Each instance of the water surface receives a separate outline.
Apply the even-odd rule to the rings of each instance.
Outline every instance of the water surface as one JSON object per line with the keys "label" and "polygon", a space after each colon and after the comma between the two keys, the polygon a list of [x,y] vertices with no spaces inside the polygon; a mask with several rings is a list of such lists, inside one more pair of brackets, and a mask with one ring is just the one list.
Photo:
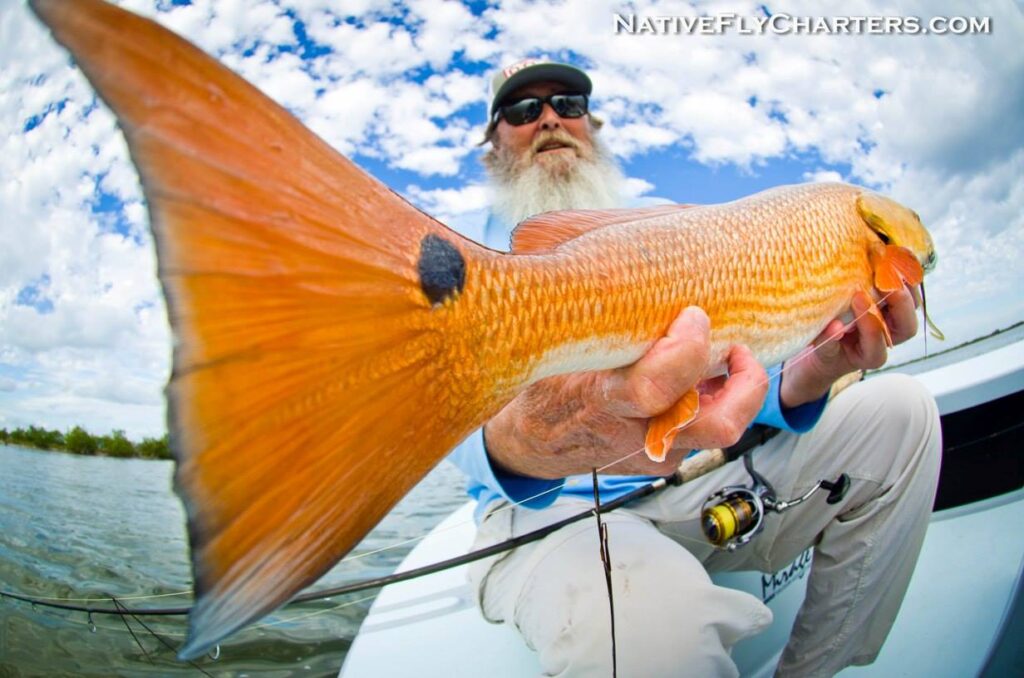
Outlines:
{"label": "water surface", "polygon": [[[190,604],[191,575],[182,505],[170,489],[173,462],[89,457],[0,445],[0,589],[33,596],[78,599],[115,596],[131,607],[170,607]],[[93,615],[93,632],[86,614],[48,609],[4,598],[0,600],[0,676],[203,675],[199,669],[174,659],[173,653],[134,619],[126,619],[145,650],[141,649],[119,616]],[[205,658],[196,663],[210,675],[335,675],[376,591],[288,607],[226,640],[217,659]],[[465,500],[462,474],[443,463],[402,501],[352,553],[364,553],[421,536]],[[390,573],[414,544],[408,543],[367,557],[343,561],[314,586],[323,588]],[[140,617],[142,621],[174,647],[184,641],[185,617]]]}

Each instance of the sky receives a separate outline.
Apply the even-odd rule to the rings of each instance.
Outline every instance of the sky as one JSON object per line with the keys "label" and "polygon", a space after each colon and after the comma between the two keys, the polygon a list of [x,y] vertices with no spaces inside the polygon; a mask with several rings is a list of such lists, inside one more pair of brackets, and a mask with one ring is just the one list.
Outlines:
{"label": "sky", "polygon": [[[591,0],[486,2],[353,0],[127,0],[119,4],[161,22],[213,54],[297,115],[312,131],[427,212],[463,229],[475,222],[488,202],[488,190],[479,160],[492,72],[524,57],[555,58],[586,68],[594,83],[593,110],[608,123],[600,133],[628,175],[628,191],[690,203],[722,203],[777,185],[837,179],[876,189],[915,209],[933,234],[940,262],[927,281],[929,311],[949,339],[928,344],[933,352],[1024,320],[1024,14],[1018,2],[604,2]],[[171,335],[155,271],[155,256],[138,178],[112,116],[21,0],[0,0],[0,428],[35,425],[64,430],[78,424],[99,435],[120,428],[134,439],[165,432],[163,389],[170,371]],[[936,27],[960,27],[951,17],[988,18],[986,32],[910,34],[868,28],[850,34],[802,29],[797,19],[878,17]],[[894,362],[924,353],[923,339],[895,350]]]}

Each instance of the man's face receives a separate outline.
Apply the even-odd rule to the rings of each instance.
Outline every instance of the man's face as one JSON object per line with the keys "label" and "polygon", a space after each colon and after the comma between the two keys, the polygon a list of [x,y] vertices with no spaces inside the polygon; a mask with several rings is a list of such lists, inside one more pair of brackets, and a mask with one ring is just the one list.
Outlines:
{"label": "man's face", "polygon": [[[569,173],[579,160],[592,154],[593,147],[589,117],[585,115],[579,118],[561,118],[549,104],[545,103],[539,118],[533,122],[517,126],[510,125],[504,118],[500,116],[495,132],[494,146],[496,151],[509,159],[513,159],[521,168],[535,163],[544,167],[553,173]],[[545,82],[528,85],[514,92],[506,101],[511,102],[530,96],[546,96],[551,94],[566,93],[572,91],[562,83]]]}

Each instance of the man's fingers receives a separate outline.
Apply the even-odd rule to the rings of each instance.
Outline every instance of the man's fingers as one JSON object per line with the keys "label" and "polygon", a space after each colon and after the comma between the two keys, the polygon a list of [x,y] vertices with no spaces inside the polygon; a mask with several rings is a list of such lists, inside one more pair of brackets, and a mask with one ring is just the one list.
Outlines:
{"label": "man's fingers", "polygon": [[918,321],[914,296],[911,290],[905,287],[890,294],[887,300],[888,304],[884,313],[894,344],[899,344],[915,336],[918,330]]}
{"label": "man's fingers", "polygon": [[761,408],[768,390],[768,375],[747,346],[734,346],[728,357],[729,376],[720,387],[712,393],[705,393],[701,398],[701,409],[696,420],[681,432],[675,447],[694,448],[726,447],[735,443],[750,424]]}
{"label": "man's fingers", "polygon": [[841,341],[846,334],[853,331],[853,328],[847,328],[844,322],[838,319],[833,319],[827,324],[825,328],[812,343],[812,348],[817,354],[818,359],[827,361],[836,359],[842,351]]}
{"label": "man's fingers", "polygon": [[873,369],[881,366],[887,358],[887,348],[884,331],[877,317],[870,313],[870,301],[865,295],[855,294],[851,303],[851,308],[855,315],[857,328],[855,352],[858,356],[852,362],[853,366],[862,369]]}
{"label": "man's fingers", "polygon": [[670,327],[665,337],[659,339],[643,357],[632,365],[609,372],[604,382],[603,393],[608,411],[619,416],[646,418],[660,414],[681,398],[683,394],[695,386],[707,369],[710,350],[710,330],[708,316],[698,307],[689,307],[680,314]]}

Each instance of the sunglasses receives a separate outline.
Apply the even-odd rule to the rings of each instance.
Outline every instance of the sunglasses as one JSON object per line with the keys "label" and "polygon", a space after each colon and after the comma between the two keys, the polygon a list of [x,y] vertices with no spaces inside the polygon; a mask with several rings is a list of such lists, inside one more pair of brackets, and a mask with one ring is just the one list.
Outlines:
{"label": "sunglasses", "polygon": [[553,94],[545,97],[528,97],[507,105],[500,106],[497,112],[511,125],[518,126],[534,122],[540,117],[545,103],[549,104],[559,117],[566,118],[579,118],[588,113],[588,97],[584,94]]}

